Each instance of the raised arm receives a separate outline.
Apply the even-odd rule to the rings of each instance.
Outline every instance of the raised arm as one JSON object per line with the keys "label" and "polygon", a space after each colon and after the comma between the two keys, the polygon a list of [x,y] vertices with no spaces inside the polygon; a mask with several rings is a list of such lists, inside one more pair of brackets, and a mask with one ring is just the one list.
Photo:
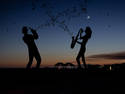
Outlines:
{"label": "raised arm", "polygon": [[34,39],[38,39],[39,36],[38,35],[36,31],[37,30],[31,29],[31,31],[33,35]]}

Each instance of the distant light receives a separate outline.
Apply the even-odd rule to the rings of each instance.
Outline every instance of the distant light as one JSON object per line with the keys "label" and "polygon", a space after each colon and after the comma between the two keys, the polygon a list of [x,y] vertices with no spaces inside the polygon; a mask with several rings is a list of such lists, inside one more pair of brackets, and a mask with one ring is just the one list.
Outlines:
{"label": "distant light", "polygon": [[87,16],[88,21],[91,17],[89,16]]}
{"label": "distant light", "polygon": [[109,68],[110,72],[112,70],[112,66],[110,66]]}

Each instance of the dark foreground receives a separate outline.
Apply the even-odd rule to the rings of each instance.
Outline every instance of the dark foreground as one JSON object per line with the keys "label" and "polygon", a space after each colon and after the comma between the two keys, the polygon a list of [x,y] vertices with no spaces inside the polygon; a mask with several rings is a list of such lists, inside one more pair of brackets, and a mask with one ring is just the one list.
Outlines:
{"label": "dark foreground", "polygon": [[116,93],[119,94],[125,94],[125,72],[121,71],[111,71],[89,70],[89,71],[73,69],[64,69],[60,70],[56,69],[38,69],[40,70],[33,69],[29,70],[23,69],[0,69],[0,94],[110,94]]}

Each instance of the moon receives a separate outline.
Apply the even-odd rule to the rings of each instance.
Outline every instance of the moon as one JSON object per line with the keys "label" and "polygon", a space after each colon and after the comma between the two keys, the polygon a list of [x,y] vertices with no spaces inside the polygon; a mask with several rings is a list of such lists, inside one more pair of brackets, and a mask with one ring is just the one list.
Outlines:
{"label": "moon", "polygon": [[88,15],[87,18],[88,20],[92,18]]}

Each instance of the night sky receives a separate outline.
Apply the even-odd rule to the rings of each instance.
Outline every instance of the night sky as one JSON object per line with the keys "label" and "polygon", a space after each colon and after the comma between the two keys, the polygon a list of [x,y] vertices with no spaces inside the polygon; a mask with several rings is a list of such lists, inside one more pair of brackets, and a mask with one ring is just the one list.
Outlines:
{"label": "night sky", "polygon": [[[28,50],[26,45],[22,39],[23,35],[21,31],[23,26],[27,26],[36,29],[39,35],[39,39],[35,41],[36,43],[42,58],[42,62],[41,66],[55,65],[58,62],[73,62],[75,65],[75,59],[79,50],[80,46],[78,43],[73,50],[70,48],[71,40],[71,35],[76,35],[80,28],[85,29],[86,26],[90,26],[93,32],[92,34],[92,38],[88,41],[86,55],[87,64],[105,64],[122,63],[125,61],[124,58],[106,58],[106,56],[119,57],[125,57],[125,20],[125,11],[124,13],[125,7],[125,0],[0,0],[0,44],[1,42],[0,49],[0,67],[25,67],[28,61]],[[57,15],[59,16],[54,23],[51,18],[56,18]],[[65,26],[65,28],[62,27]]]}

